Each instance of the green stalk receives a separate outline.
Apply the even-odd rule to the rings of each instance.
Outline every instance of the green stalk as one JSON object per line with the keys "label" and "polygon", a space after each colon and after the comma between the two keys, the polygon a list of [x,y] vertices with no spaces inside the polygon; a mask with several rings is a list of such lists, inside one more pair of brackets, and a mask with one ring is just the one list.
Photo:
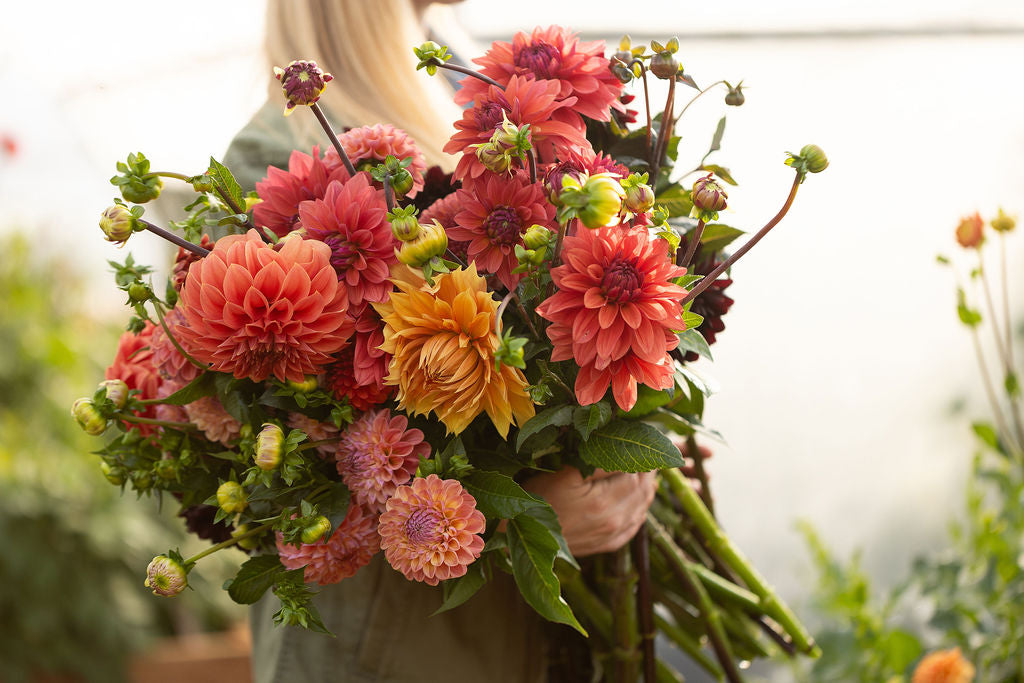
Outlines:
{"label": "green stalk", "polygon": [[209,366],[203,364],[186,352],[172,333],[165,321],[163,309],[159,302],[154,301],[154,306],[160,325],[168,338],[179,353],[194,366],[204,371],[209,370]]}
{"label": "green stalk", "polygon": [[660,632],[664,635],[675,645],[709,673],[720,680],[724,675],[721,667],[704,653],[699,643],[683,630],[655,612],[655,623]]}
{"label": "green stalk", "polygon": [[649,538],[646,527],[641,527],[632,541],[632,553],[638,576],[637,605],[637,616],[640,626],[641,649],[643,657],[643,677],[644,683],[654,683],[656,675],[655,664],[656,659],[655,646],[655,628],[653,618],[653,601],[651,593],[651,580],[649,542]]}
{"label": "green stalk", "polygon": [[624,546],[609,557],[612,564],[611,573],[608,578],[611,595],[610,604],[613,616],[614,645],[612,653],[616,680],[622,683],[635,683],[638,674],[637,665],[640,655],[638,650],[639,638],[635,597],[637,575],[632,566],[628,546]]}
{"label": "green stalk", "polygon": [[141,417],[130,415],[118,414],[117,419],[125,422],[150,425],[165,427],[183,430],[195,430],[199,428],[192,423],[167,421]]}
{"label": "green stalk", "polygon": [[237,543],[242,540],[262,533],[271,527],[273,523],[266,523],[212,546],[188,559],[184,561],[184,566],[189,569],[201,559],[205,557]]}

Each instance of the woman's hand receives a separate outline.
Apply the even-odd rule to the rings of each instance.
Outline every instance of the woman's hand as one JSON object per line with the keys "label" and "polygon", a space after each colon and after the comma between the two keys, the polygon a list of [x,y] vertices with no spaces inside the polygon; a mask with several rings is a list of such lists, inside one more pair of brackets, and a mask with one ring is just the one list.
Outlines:
{"label": "woman's hand", "polygon": [[657,481],[654,472],[634,474],[606,472],[599,470],[585,480],[575,467],[566,467],[557,472],[540,474],[524,482],[525,489],[545,499],[555,511],[559,519],[564,537],[573,555],[579,557],[618,550],[632,538],[644,522],[657,488]]}

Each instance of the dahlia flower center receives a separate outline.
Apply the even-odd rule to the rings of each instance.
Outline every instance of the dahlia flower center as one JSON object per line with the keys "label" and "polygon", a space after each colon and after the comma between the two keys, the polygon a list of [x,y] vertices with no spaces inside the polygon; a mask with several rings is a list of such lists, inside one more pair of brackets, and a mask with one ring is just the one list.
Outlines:
{"label": "dahlia flower center", "polygon": [[440,542],[443,538],[442,526],[443,518],[439,511],[425,507],[420,507],[411,512],[404,525],[404,532],[409,541],[416,545],[430,545]]}
{"label": "dahlia flower center", "polygon": [[347,271],[357,261],[359,254],[357,247],[344,239],[344,237],[338,234],[334,234],[327,237],[323,240],[331,249],[330,264],[340,273]]}
{"label": "dahlia flower center", "polygon": [[477,126],[480,131],[492,131],[498,126],[503,123],[505,112],[510,111],[510,107],[504,106],[501,102],[489,101],[476,108],[474,113]]}
{"label": "dahlia flower center", "polygon": [[483,226],[491,241],[501,246],[509,246],[519,243],[522,231],[522,222],[514,209],[507,206],[497,206],[490,213],[484,221]]}
{"label": "dahlia flower center", "polygon": [[614,259],[606,269],[602,282],[602,290],[607,300],[611,303],[617,303],[631,301],[638,293],[643,282],[643,277],[637,268],[635,263],[619,256]]}
{"label": "dahlia flower center", "polygon": [[514,62],[517,67],[524,69],[534,74],[540,79],[549,79],[554,77],[560,56],[560,51],[555,47],[545,42],[541,41],[529,45],[518,51],[514,56]]}

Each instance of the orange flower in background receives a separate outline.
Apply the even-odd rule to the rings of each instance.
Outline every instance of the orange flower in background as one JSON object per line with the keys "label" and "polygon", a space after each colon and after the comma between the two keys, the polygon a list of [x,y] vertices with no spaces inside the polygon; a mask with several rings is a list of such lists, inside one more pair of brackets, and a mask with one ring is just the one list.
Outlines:
{"label": "orange flower in background", "polygon": [[[138,335],[128,331],[124,332],[119,339],[117,351],[111,365],[106,369],[105,379],[119,379],[125,382],[130,390],[139,390],[139,399],[157,399],[162,380],[154,364],[152,341],[156,327],[151,322],[146,322],[145,327]],[[143,410],[135,412],[138,417],[155,418],[155,411],[152,405]],[[137,425],[143,435],[154,433],[155,427],[148,425]]]}
{"label": "orange flower in background", "polygon": [[956,238],[958,243],[965,248],[979,248],[983,241],[984,222],[977,211],[974,215],[962,218],[956,230]]}
{"label": "orange flower in background", "polygon": [[320,585],[332,584],[354,575],[359,569],[369,563],[380,548],[380,538],[377,532],[378,517],[355,504],[351,504],[345,518],[328,540],[321,540],[312,544],[302,544],[298,547],[285,543],[279,533],[276,544],[281,562],[288,570],[305,567],[304,578],[306,582],[314,582]]}
{"label": "orange flower in background", "polygon": [[386,511],[381,514],[378,530],[381,538],[381,546],[389,563],[409,579],[436,585],[440,581],[463,576],[468,566],[478,558],[484,546],[482,535],[486,525],[485,517],[476,507],[476,500],[455,480],[444,480],[433,474],[425,478],[414,479],[410,485],[399,487],[386,504]]}
{"label": "orange flower in background", "polygon": [[467,268],[436,276],[433,287],[427,284],[418,270],[396,265],[392,272],[392,280],[398,289],[387,303],[374,305],[385,323],[383,350],[393,355],[386,384],[398,386],[398,407],[414,415],[434,412],[450,433],[460,434],[481,412],[486,412],[501,435],[506,438],[511,423],[521,424],[535,415],[534,406],[526,392],[526,380],[520,370],[504,364],[495,371],[494,353],[501,344],[494,328],[498,303],[487,290],[485,281],[472,264]]}
{"label": "orange flower in background", "polygon": [[581,229],[577,234],[566,238],[562,252],[562,264],[551,271],[558,292],[537,306],[537,313],[552,322],[546,331],[554,347],[551,358],[555,361],[574,359],[580,368],[575,385],[576,396],[583,406],[601,401],[610,384],[617,404],[623,410],[630,410],[636,402],[638,382],[658,390],[672,387],[674,370],[669,353],[679,343],[674,331],[684,330],[680,301],[687,291],[671,281],[687,271],[671,262],[664,239],[651,240],[645,228],[612,227],[593,230]]}
{"label": "orange flower in background", "polygon": [[936,651],[929,654],[920,661],[915,670],[912,679],[912,683],[970,683],[975,677],[975,667],[963,657],[959,647],[953,649]]}
{"label": "orange flower in background", "polygon": [[264,243],[254,229],[244,235],[233,235],[218,240],[212,252],[191,266],[177,307],[185,316],[188,325],[178,325],[172,330],[187,351],[198,360],[209,363],[214,370],[260,382],[272,375],[279,380],[302,382],[307,374],[316,374],[346,342],[354,327],[347,315],[348,298],[330,262],[331,249],[323,242],[294,238],[285,240],[276,248]]}

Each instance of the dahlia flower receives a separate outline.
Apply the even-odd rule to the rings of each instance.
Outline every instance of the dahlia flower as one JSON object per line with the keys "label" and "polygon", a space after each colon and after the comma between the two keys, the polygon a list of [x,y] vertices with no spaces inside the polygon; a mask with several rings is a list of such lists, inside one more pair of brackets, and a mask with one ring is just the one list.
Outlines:
{"label": "dahlia flower", "polygon": [[408,419],[403,416],[392,416],[389,410],[378,410],[364,415],[351,424],[342,435],[335,454],[337,470],[351,492],[354,501],[369,510],[381,512],[387,499],[393,495],[396,489],[409,481],[417,469],[420,459],[430,456],[430,445],[424,441],[424,434],[418,429],[408,429]]}
{"label": "dahlia flower", "polygon": [[277,249],[264,243],[254,229],[245,235],[231,235],[218,240],[212,252],[191,267],[177,306],[184,314],[187,324],[179,324],[172,331],[190,354],[218,371],[261,381],[272,375],[281,381],[303,381],[306,374],[316,374],[344,344],[353,329],[346,314],[348,299],[330,263],[330,248],[322,242],[295,238],[286,240]]}
{"label": "dahlia flower", "polygon": [[[405,131],[388,124],[376,124],[351,129],[338,136],[340,143],[353,164],[357,169],[366,164],[375,166],[391,155],[400,160],[411,157],[413,162],[407,168],[413,179],[413,187],[405,196],[411,200],[424,186],[425,159],[413,140]],[[326,151],[325,160],[331,167],[340,165],[341,161],[337,151],[332,147]]]}
{"label": "dahlia flower", "polygon": [[582,121],[571,109],[576,101],[575,97],[558,100],[559,84],[555,81],[537,81],[527,77],[511,76],[504,92],[492,85],[473,99],[473,107],[465,111],[461,120],[454,123],[457,131],[442,150],[453,155],[464,153],[453,175],[466,184],[489,172],[472,152],[475,145],[486,143],[506,116],[516,127],[529,123],[532,144],[541,161],[589,147]]}
{"label": "dahlia flower", "polygon": [[440,581],[463,576],[468,566],[478,558],[484,546],[483,533],[486,522],[484,515],[476,508],[476,500],[455,480],[444,480],[433,474],[425,478],[415,478],[410,485],[400,487],[386,503],[386,511],[381,514],[379,528],[382,548],[389,563],[409,579],[436,585]]}
{"label": "dahlia flower", "polygon": [[322,585],[336,583],[355,574],[359,569],[367,564],[380,548],[380,541],[377,529],[377,516],[352,503],[345,518],[328,540],[321,540],[312,544],[303,544],[298,547],[284,543],[282,536],[278,533],[276,544],[281,562],[288,570],[305,567],[304,580]]}
{"label": "dahlia flower", "polygon": [[[701,316],[703,321],[698,330],[709,346],[715,343],[717,334],[725,330],[723,318],[735,301],[723,292],[734,282],[724,274],[691,301],[690,311]],[[706,254],[699,246],[694,256],[690,272],[696,275],[706,276],[721,264],[716,253]],[[696,352],[688,351],[685,357],[686,362],[696,361],[699,356]],[[687,248],[687,240],[684,236],[678,248],[685,253]]]}
{"label": "dahlia flower", "polygon": [[[310,442],[322,441],[337,438],[339,430],[333,423],[319,421],[297,412],[290,412],[285,421],[287,426],[292,429],[297,429],[306,434]],[[330,443],[317,446],[316,450],[321,456],[326,457],[333,455],[337,444]]]}
{"label": "dahlia flower", "polygon": [[[162,326],[158,325],[153,330],[150,346],[152,353],[153,365],[161,377],[166,381],[175,381],[183,386],[193,380],[199,374],[200,369],[194,365],[181,353],[168,336]],[[163,319],[168,329],[174,330],[177,325],[187,325],[184,314],[177,307],[167,312]]]}
{"label": "dahlia flower", "polygon": [[[176,292],[180,292],[189,268],[193,262],[199,260],[201,256],[190,250],[179,247],[176,256],[171,277],[171,282],[173,287]],[[203,234],[199,245],[205,249],[210,250],[213,246],[213,242],[208,234]]]}
{"label": "dahlia flower", "polygon": [[456,225],[446,230],[451,238],[469,243],[467,247],[468,258],[474,261],[481,272],[495,273],[508,290],[514,289],[522,275],[511,273],[519,264],[514,247],[523,244],[523,234],[534,224],[549,225],[554,217],[555,209],[546,199],[542,183],[530,183],[525,171],[511,178],[492,174],[478,182],[472,191],[460,190],[456,196],[462,209],[455,217]]}
{"label": "dahlia flower", "polygon": [[388,281],[390,265],[396,262],[394,248],[398,243],[391,233],[383,191],[375,189],[363,173],[344,183],[330,182],[323,198],[301,203],[299,210],[299,216],[307,235],[328,245],[331,250],[330,262],[336,271],[341,288],[345,291],[351,306],[357,306],[364,301],[384,301],[391,287]]}
{"label": "dahlia flower", "polygon": [[[609,59],[604,56],[605,48],[603,41],[580,42],[576,35],[559,26],[552,26],[547,28],[538,27],[529,35],[524,32],[517,33],[511,43],[495,42],[483,56],[472,61],[482,66],[481,73],[505,85],[515,76],[531,76],[540,81],[550,80],[558,84],[558,99],[577,98],[572,110],[592,119],[609,121],[611,108],[623,109],[618,99],[624,86],[611,72]],[[461,81],[455,102],[466,105],[487,88],[487,84],[479,79],[468,77]]]}
{"label": "dahlia flower", "polygon": [[217,397],[213,396],[205,396],[183,406],[189,422],[196,425],[204,434],[208,440],[228,446],[240,435],[241,423],[229,414]]}
{"label": "dahlia flower", "polygon": [[913,674],[912,683],[970,683],[974,678],[976,672],[974,666],[964,658],[958,647],[948,650],[942,650],[933,652],[924,657],[917,666]]}
{"label": "dahlia flower", "polygon": [[544,184],[551,202],[555,204],[563,186],[562,178],[567,175],[578,180],[585,176],[590,176],[605,173],[625,180],[630,174],[629,169],[603,153],[596,153],[590,147],[579,150],[573,150],[563,156],[559,160],[548,165],[543,170]]}
{"label": "dahlia flower", "polygon": [[984,240],[984,221],[976,211],[973,215],[962,218],[956,229],[955,234],[957,242],[964,248],[978,248]]}
{"label": "dahlia flower", "polygon": [[351,406],[357,410],[366,411],[387,401],[394,394],[394,388],[383,384],[372,383],[368,384],[360,382],[355,378],[354,367],[355,349],[353,345],[349,345],[336,355],[335,360],[331,365],[327,366],[324,383],[337,400],[347,398]]}
{"label": "dahlia flower", "polygon": [[656,389],[669,389],[673,382],[673,365],[668,353],[679,344],[673,330],[684,330],[680,301],[687,291],[671,281],[687,272],[670,261],[666,242],[661,239],[651,240],[645,228],[620,227],[581,231],[564,239],[561,264],[550,272],[558,291],[536,308],[537,313],[551,322],[546,332],[553,344],[552,361],[574,359],[580,368],[575,385],[576,396],[582,405],[599,402],[611,384],[616,403],[623,410],[630,410],[636,402],[638,382]]}
{"label": "dahlia flower", "polygon": [[[120,336],[116,353],[111,365],[105,370],[105,380],[119,379],[125,382],[129,389],[139,391],[138,398],[143,399],[157,398],[161,382],[161,378],[153,364],[152,337],[157,326],[147,321],[142,331],[138,334],[127,331]],[[137,417],[152,418],[156,416],[152,405],[142,410],[134,412]],[[136,425],[143,435],[150,435],[156,429],[151,425]]]}
{"label": "dahlia flower", "polygon": [[468,269],[459,269],[437,276],[433,286],[427,285],[420,272],[401,266],[394,267],[392,279],[399,291],[392,293],[389,302],[374,305],[384,320],[384,342],[380,348],[393,356],[385,383],[398,387],[398,407],[416,415],[434,412],[450,433],[461,433],[480,412],[486,412],[504,439],[513,420],[519,425],[535,415],[533,404],[526,392],[526,381],[520,370],[504,364],[495,371],[494,354],[500,343],[494,326],[498,303],[487,290],[484,279],[478,275],[475,266],[471,263]]}
{"label": "dahlia flower", "polygon": [[321,198],[325,195],[328,184],[333,180],[346,180],[349,176],[343,166],[327,164],[321,159],[318,147],[313,147],[312,156],[295,150],[291,153],[287,171],[274,167],[268,167],[266,179],[256,183],[256,190],[262,201],[253,207],[253,221],[257,226],[270,228],[279,238],[299,227],[299,205],[304,201]]}

